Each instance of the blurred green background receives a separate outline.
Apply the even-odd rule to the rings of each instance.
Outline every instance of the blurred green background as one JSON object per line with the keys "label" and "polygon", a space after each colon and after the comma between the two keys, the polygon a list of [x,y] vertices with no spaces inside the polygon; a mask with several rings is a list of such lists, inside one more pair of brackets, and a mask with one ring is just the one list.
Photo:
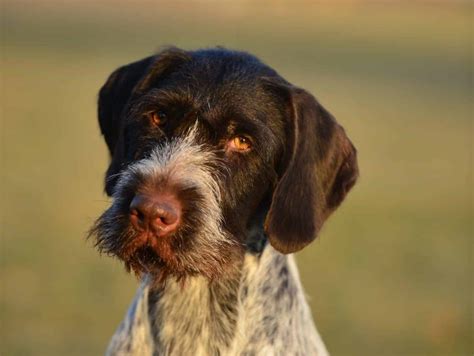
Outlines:
{"label": "blurred green background", "polygon": [[2,5],[1,165],[1,307],[0,354],[6,355],[101,355],[132,298],[137,282],[117,261],[99,255],[85,239],[86,231],[108,203],[102,191],[102,181],[108,158],[96,121],[96,93],[110,72],[120,65],[148,55],[164,45],[176,45],[188,49],[218,45],[250,51],[278,70],[288,80],[310,90],[338,118],[359,150],[361,178],[345,203],[327,223],[320,239],[296,256],[319,330],[333,355],[473,355],[472,164],[472,2],[337,2],[265,1],[260,3],[232,1],[199,2],[97,1],[3,1]]}

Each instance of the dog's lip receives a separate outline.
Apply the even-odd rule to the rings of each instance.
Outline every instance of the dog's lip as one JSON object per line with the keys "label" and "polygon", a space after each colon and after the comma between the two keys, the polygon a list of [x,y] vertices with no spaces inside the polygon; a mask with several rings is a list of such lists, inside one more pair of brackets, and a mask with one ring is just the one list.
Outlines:
{"label": "dog's lip", "polygon": [[167,262],[175,260],[175,253],[173,249],[171,241],[172,237],[171,235],[160,236],[155,233],[152,230],[148,229],[138,233],[130,243],[129,247],[130,249],[128,255],[129,257],[133,258],[133,256],[140,251],[148,249],[153,252],[156,258],[166,264]]}

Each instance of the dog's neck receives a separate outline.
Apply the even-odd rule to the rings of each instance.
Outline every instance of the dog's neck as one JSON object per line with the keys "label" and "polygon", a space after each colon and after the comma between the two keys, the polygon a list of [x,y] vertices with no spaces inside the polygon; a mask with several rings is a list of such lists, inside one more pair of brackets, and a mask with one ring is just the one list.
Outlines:
{"label": "dog's neck", "polygon": [[261,254],[246,253],[243,263],[232,278],[211,282],[202,277],[192,277],[184,284],[171,280],[162,288],[152,288],[149,279],[145,278],[124,320],[112,339],[106,355],[187,355],[191,353],[195,355],[223,355],[230,356],[246,354],[264,355],[276,354],[327,355],[327,351],[316,330],[300,283],[296,266],[292,257],[281,255],[268,244]]}
{"label": "dog's neck", "polygon": [[[194,277],[185,282],[168,281],[163,288],[147,293],[147,316],[150,326],[150,336],[153,341],[156,355],[187,354],[192,350],[195,355],[230,355],[260,352],[271,344],[271,350],[277,354],[283,354],[292,348],[291,342],[299,341],[298,349],[304,354],[324,354],[325,350],[319,336],[315,342],[313,332],[317,336],[299,280],[298,273],[292,257],[281,255],[270,246],[266,246],[261,254],[246,253],[242,266],[229,278],[211,282],[203,277]],[[258,340],[258,342],[249,342],[249,340]]]}
{"label": "dog's neck", "polygon": [[175,281],[168,281],[163,289],[149,292],[149,314],[152,326],[151,331],[157,347],[164,355],[184,355],[191,350],[195,350],[195,354],[210,355],[216,355],[223,349],[229,346],[235,333],[238,315],[238,300],[239,280],[237,276],[216,282],[209,282],[204,276],[188,277],[185,282]]}

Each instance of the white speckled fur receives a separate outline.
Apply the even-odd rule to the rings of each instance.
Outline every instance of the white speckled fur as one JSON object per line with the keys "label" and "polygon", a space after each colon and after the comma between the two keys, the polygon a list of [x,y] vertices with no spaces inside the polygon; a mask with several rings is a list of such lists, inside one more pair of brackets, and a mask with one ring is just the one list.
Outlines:
{"label": "white speckled fur", "polygon": [[[113,337],[107,351],[107,355],[135,355],[139,356],[176,355],[211,356],[264,355],[327,355],[327,351],[316,330],[307,304],[293,257],[282,255],[268,244],[260,254],[247,252],[241,261],[233,262],[218,280],[212,282],[203,275],[191,276],[179,282],[170,276],[165,285],[151,290],[152,278],[145,277],[124,320]],[[182,263],[191,266],[211,262],[219,252],[219,244],[232,244],[232,240],[222,229],[221,197],[218,180],[209,162],[216,162],[215,156],[197,143],[196,126],[181,138],[173,139],[152,151],[150,155],[127,168],[121,176],[114,197],[118,201],[126,187],[138,177],[142,177],[152,185],[158,186],[162,183],[172,183],[198,190],[204,198],[199,210],[206,212],[206,223],[201,228],[199,236],[196,240],[198,253],[181,256]]]}
{"label": "white speckled fur", "polygon": [[[216,315],[209,316],[210,294],[209,282],[204,277],[193,277],[183,286],[174,282],[168,283],[156,302],[158,308],[150,308],[148,299],[149,281],[145,278],[123,322],[115,334],[107,351],[107,355],[209,355],[218,354],[224,356],[251,355],[328,355],[327,351],[315,327],[307,304],[293,257],[281,255],[267,244],[261,256],[246,254],[238,287],[235,325],[230,345],[212,345],[213,341],[207,331],[212,329],[212,320],[216,320]],[[192,338],[184,331],[183,327],[203,330],[198,338]],[[159,331],[159,336],[153,336],[152,323],[156,320],[161,320],[160,324],[166,326]],[[179,340],[179,345],[170,347],[169,343],[172,338]],[[268,334],[269,327],[273,330],[272,335]],[[155,310],[161,310],[162,314],[156,314]]]}
{"label": "white speckled fur", "polygon": [[119,356],[136,355],[151,356],[153,353],[154,344],[151,333],[148,312],[148,283],[146,277],[142,282],[130,307],[125,318],[119,326],[116,332],[112,338],[106,351],[106,355],[115,355]]}

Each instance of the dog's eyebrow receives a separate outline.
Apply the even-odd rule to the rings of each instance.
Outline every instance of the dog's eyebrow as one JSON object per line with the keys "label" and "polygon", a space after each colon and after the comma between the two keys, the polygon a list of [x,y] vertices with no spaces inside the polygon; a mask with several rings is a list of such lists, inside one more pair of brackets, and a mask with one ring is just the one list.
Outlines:
{"label": "dog's eyebrow", "polygon": [[188,105],[192,105],[193,101],[187,90],[181,90],[174,88],[172,90],[168,88],[156,88],[151,90],[141,97],[140,99],[143,103],[148,104],[161,104]]}
{"label": "dog's eyebrow", "polygon": [[229,121],[228,127],[233,129],[239,133],[239,131],[243,131],[248,134],[257,138],[266,136],[272,133],[267,126],[262,122],[258,119],[253,117],[240,114],[234,114]]}

